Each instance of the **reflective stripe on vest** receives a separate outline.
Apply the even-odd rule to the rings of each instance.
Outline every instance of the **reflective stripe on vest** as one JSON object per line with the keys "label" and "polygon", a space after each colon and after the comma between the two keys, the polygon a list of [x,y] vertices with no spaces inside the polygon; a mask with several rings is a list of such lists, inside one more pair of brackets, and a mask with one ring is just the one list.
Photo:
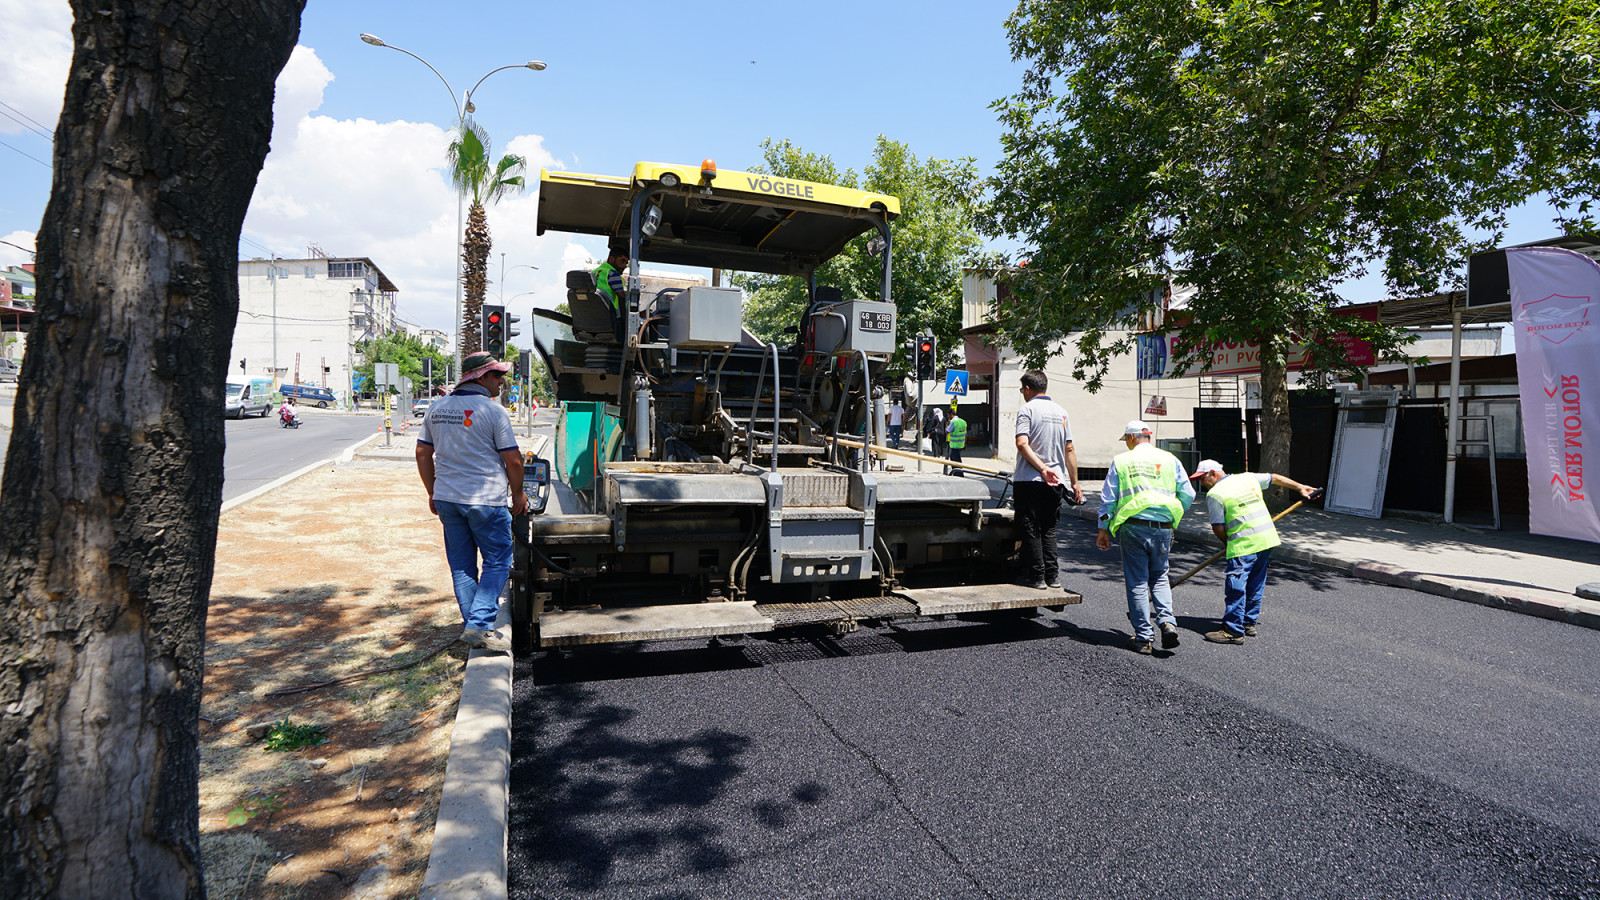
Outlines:
{"label": "reflective stripe on vest", "polygon": [[1254,554],[1280,545],[1281,541],[1265,503],[1257,475],[1242,473],[1223,478],[1209,490],[1209,495],[1223,502],[1227,538],[1226,555],[1229,559]]}
{"label": "reflective stripe on vest", "polygon": [[597,290],[605,297],[614,309],[621,312],[620,298],[610,285],[610,277],[612,273],[621,273],[607,261],[595,269],[594,276]]}
{"label": "reflective stripe on vest", "polygon": [[1118,477],[1119,496],[1107,529],[1114,535],[1123,523],[1148,509],[1158,507],[1167,510],[1172,523],[1181,521],[1184,509],[1177,497],[1176,476],[1178,461],[1174,455],[1156,448],[1145,442],[1115,457],[1113,461]]}
{"label": "reflective stripe on vest", "polygon": [[956,417],[951,424],[951,429],[948,435],[948,446],[953,449],[963,449],[966,442],[968,425],[963,419]]}

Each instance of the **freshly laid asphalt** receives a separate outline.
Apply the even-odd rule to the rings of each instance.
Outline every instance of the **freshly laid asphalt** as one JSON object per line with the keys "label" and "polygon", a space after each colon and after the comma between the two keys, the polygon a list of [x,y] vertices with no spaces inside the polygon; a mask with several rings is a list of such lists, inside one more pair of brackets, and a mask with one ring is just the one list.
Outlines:
{"label": "freshly laid asphalt", "polygon": [[[1086,600],[1060,614],[1002,623],[933,622],[844,636],[796,635],[709,649],[700,641],[533,656],[516,660],[509,829],[511,897],[779,897],[1581,897],[1600,896],[1600,697],[1600,631],[1284,562],[1274,566],[1260,636],[1240,648],[1203,642],[1221,609],[1220,573],[1209,569],[1176,590],[1183,645],[1149,658],[1130,653],[1117,554],[1094,551],[1089,524],[1063,520],[1064,577]],[[1173,569],[1184,572],[1210,548],[1179,543]]]}

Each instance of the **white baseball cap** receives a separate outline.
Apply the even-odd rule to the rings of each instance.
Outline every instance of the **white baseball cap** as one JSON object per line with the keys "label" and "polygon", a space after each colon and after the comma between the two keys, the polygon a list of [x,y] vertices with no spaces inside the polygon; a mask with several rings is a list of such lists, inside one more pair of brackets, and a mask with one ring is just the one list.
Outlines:
{"label": "white baseball cap", "polygon": [[1195,480],[1208,473],[1213,472],[1226,475],[1226,473],[1222,465],[1214,459],[1205,459],[1198,464],[1194,472],[1190,477],[1191,480]]}
{"label": "white baseball cap", "polygon": [[1132,420],[1127,423],[1124,432],[1124,436],[1141,435],[1149,435],[1153,433],[1151,428],[1147,424],[1140,420]]}

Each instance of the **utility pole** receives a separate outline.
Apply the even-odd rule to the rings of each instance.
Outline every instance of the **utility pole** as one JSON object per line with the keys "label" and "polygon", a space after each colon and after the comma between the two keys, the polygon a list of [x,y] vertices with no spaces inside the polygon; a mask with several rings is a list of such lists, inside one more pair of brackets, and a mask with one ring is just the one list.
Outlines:
{"label": "utility pole", "polygon": [[278,271],[276,267],[277,258],[275,252],[269,251],[269,278],[272,288],[272,377],[276,388],[278,375],[278,353],[277,330],[278,325],[277,306],[277,291]]}

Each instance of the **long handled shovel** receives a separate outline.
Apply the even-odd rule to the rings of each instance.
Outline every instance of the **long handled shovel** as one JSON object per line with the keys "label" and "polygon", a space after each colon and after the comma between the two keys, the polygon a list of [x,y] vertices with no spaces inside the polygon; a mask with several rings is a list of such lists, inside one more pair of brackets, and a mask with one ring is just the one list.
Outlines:
{"label": "long handled shovel", "polygon": [[[1224,547],[1199,565],[1182,576],[1171,582],[1171,588],[1179,585],[1223,557],[1226,552],[1226,547]],[[1311,497],[1296,502],[1271,520],[1275,523],[1299,508],[1308,500],[1314,500],[1323,495],[1323,489],[1318,489]]]}

